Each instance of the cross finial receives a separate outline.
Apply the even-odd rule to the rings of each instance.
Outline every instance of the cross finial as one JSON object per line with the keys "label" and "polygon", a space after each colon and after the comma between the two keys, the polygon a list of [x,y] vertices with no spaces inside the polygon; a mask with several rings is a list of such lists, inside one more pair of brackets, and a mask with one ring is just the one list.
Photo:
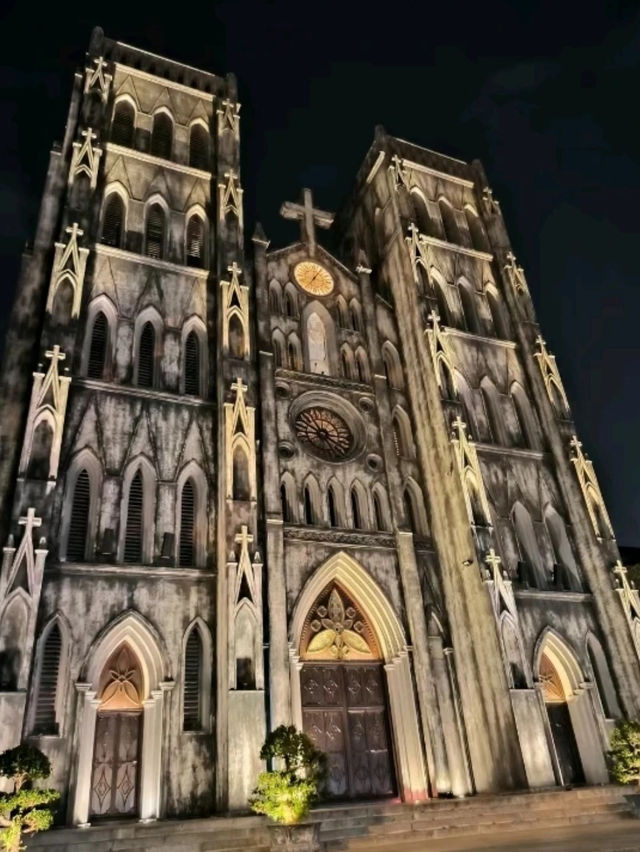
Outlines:
{"label": "cross finial", "polygon": [[495,548],[491,547],[488,552],[484,560],[486,564],[490,566],[494,573],[497,572],[502,561],[500,556],[496,554],[494,549]]}
{"label": "cross finial", "polygon": [[247,545],[253,542],[253,535],[248,533],[248,527],[245,525],[241,525],[240,531],[241,532],[235,535],[235,542],[241,545],[241,551],[248,550]]}
{"label": "cross finial", "polygon": [[237,277],[242,271],[241,267],[234,260],[231,265],[226,268],[231,273],[233,277]]}
{"label": "cross finial", "polygon": [[466,437],[466,423],[461,419],[460,415],[456,415],[456,417],[453,422],[452,425],[455,430],[456,428],[459,434]]}
{"label": "cross finial", "polygon": [[580,451],[583,443],[579,441],[576,435],[573,435],[570,442],[570,447],[575,450],[577,455],[580,455]]}
{"label": "cross finial", "polygon": [[427,317],[431,322],[433,327],[436,329],[440,321],[440,317],[436,310],[431,310]]}
{"label": "cross finial", "polygon": [[56,344],[53,346],[52,350],[48,350],[45,352],[45,356],[55,362],[64,360],[66,357],[65,353],[61,352],[60,346]]}
{"label": "cross finial", "polygon": [[245,391],[246,391],[248,386],[244,383],[241,377],[238,377],[236,381],[231,384],[231,389],[236,391],[238,396],[243,396]]}
{"label": "cross finial", "polygon": [[303,188],[303,203],[285,202],[281,205],[280,214],[284,219],[298,219],[301,224],[301,241],[307,245],[311,255],[315,254],[316,243],[315,232],[315,226],[326,229],[330,227],[334,219],[334,214],[314,207],[311,189]]}
{"label": "cross finial", "polygon": [[35,510],[33,507],[29,507],[27,511],[27,515],[23,517],[20,517],[18,521],[19,525],[25,525],[28,531],[35,527],[40,527],[42,523],[42,519],[35,516]]}
{"label": "cross finial", "polygon": [[65,228],[65,232],[70,235],[72,241],[76,237],[83,236],[84,232],[79,226],[77,222],[73,222],[72,225]]}

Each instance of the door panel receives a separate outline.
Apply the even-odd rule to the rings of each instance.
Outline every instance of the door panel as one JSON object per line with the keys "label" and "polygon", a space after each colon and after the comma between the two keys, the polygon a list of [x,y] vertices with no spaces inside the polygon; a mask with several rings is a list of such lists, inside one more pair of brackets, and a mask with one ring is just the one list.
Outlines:
{"label": "door panel", "polygon": [[137,806],[137,773],[141,715],[134,713],[113,713],[97,714],[90,807],[91,816],[114,816],[135,815]]}
{"label": "door panel", "polygon": [[584,774],[576,742],[568,706],[564,701],[556,703],[550,703],[546,705],[562,778],[562,784],[584,783]]}

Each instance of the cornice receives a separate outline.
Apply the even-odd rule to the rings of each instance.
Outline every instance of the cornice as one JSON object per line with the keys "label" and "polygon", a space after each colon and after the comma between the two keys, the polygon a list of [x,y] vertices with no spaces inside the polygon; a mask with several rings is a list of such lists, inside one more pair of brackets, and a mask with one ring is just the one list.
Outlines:
{"label": "cornice", "polygon": [[477,341],[509,349],[515,350],[518,346],[516,342],[512,340],[507,340],[478,334],[457,328],[445,324],[440,326],[447,335],[470,341]]}
{"label": "cornice", "polygon": [[183,276],[188,276],[200,279],[207,279],[210,274],[210,270],[173,263],[169,261],[154,259],[140,253],[131,252],[126,250],[96,242],[94,246],[96,254],[116,258],[122,260],[133,262],[137,265],[142,265],[160,269],[171,273]]}
{"label": "cornice", "polygon": [[115,395],[120,395],[175,404],[182,406],[215,410],[215,403],[197,397],[168,392],[156,389],[120,384],[82,377],[74,377],[72,382],[74,386],[103,392]]}
{"label": "cornice", "polygon": [[113,153],[117,155],[126,156],[131,158],[154,166],[176,171],[198,178],[209,181],[212,181],[212,172],[196,168],[152,155],[127,146],[123,146],[110,142],[106,142],[103,147],[107,153]]}
{"label": "cornice", "polygon": [[[125,63],[114,61],[114,66],[115,70],[120,70],[124,73],[164,87],[171,88],[212,103],[216,100],[216,95],[191,87],[185,85],[169,79],[143,71]],[[180,63],[180,67],[195,72],[200,75],[205,74],[217,83],[221,84],[224,82],[219,77],[191,66]],[[117,42],[121,46],[144,54],[155,59],[159,59],[166,61],[164,58],[138,48],[134,48],[122,42]]]}

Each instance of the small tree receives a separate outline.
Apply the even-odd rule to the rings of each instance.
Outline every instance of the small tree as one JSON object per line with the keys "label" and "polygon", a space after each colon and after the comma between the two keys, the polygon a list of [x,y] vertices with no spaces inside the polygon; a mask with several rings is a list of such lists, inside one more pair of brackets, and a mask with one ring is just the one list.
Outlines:
{"label": "small tree", "polygon": [[275,822],[290,825],[298,822],[306,816],[309,811],[311,803],[317,798],[325,773],[325,755],[315,748],[310,738],[292,726],[281,725],[268,735],[260,753],[261,759],[267,761],[278,760],[283,768],[262,772],[259,776],[257,785],[250,800],[250,805],[255,812],[265,814]]}
{"label": "small tree", "polygon": [[616,781],[623,784],[635,783],[640,787],[640,721],[620,721],[616,726],[611,737],[611,747],[609,758],[611,773]]}
{"label": "small tree", "polygon": [[13,792],[0,794],[0,848],[6,852],[18,852],[27,848],[21,843],[24,835],[48,829],[53,821],[55,810],[52,806],[60,798],[58,791],[51,789],[33,789],[32,781],[48,777],[51,772],[50,760],[40,750],[27,744],[23,744],[0,754],[0,776],[13,780]]}

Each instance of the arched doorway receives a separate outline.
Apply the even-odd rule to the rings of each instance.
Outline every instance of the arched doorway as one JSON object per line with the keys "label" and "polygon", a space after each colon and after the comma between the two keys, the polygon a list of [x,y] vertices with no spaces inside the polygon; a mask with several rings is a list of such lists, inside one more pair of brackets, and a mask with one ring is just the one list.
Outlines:
{"label": "arched doorway", "polygon": [[138,769],[141,740],[142,704],[141,699],[143,680],[139,662],[129,645],[125,643],[115,650],[105,665],[100,680],[92,769],[90,808],[90,817],[110,817],[133,816],[138,812]]}
{"label": "arched doorway", "polygon": [[393,795],[395,791],[394,769],[389,732],[386,686],[381,653],[373,629],[357,604],[337,582],[331,582],[323,590],[309,611],[303,628],[300,646],[300,657],[303,662],[300,676],[303,729],[328,757],[328,794],[340,798],[367,798]]}
{"label": "arched doorway", "polygon": [[584,773],[576,740],[568,704],[568,698],[559,673],[548,655],[543,653],[540,659],[539,672],[539,678],[542,685],[543,695],[556,754],[561,784],[568,785],[578,783],[584,783]]}

